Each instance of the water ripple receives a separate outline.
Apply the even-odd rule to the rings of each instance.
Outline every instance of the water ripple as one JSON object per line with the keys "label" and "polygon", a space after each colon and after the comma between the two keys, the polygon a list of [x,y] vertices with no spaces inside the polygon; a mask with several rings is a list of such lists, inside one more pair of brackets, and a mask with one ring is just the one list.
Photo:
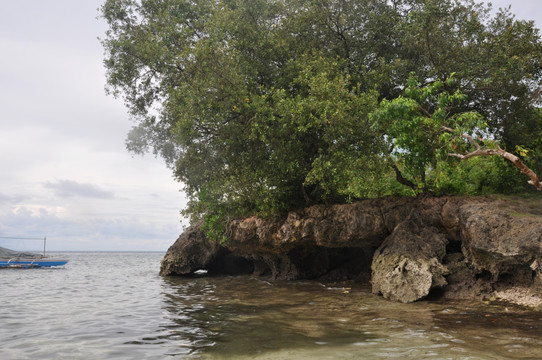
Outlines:
{"label": "water ripple", "polygon": [[481,304],[422,302],[407,305],[388,302],[374,295],[365,287],[352,287],[347,293],[342,286],[327,287],[317,282],[283,282],[251,277],[226,277],[162,278],[157,275],[162,253],[81,253],[70,255],[71,261],[64,269],[0,270],[3,300],[0,316],[0,346],[2,359],[14,360],[34,358],[52,359],[359,359],[409,358],[414,359],[540,359],[542,344],[542,313],[519,310],[503,313],[502,309]]}

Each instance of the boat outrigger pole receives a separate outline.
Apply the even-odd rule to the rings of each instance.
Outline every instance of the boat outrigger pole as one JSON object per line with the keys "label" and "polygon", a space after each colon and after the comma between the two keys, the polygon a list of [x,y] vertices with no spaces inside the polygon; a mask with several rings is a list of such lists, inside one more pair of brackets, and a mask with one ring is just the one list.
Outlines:
{"label": "boat outrigger pole", "polygon": [[41,238],[23,237],[5,237],[1,236],[0,239],[5,239],[18,240],[43,240],[43,254],[44,258],[46,254],[46,238],[44,235],[43,239]]}

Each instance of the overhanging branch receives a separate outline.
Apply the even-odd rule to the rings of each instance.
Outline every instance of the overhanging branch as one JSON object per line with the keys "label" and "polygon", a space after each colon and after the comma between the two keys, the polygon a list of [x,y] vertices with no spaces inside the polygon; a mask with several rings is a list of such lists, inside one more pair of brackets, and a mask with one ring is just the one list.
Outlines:
{"label": "overhanging branch", "polygon": [[[465,133],[461,136],[468,140],[471,144],[475,146],[476,150],[466,154],[452,153],[448,153],[448,156],[456,157],[465,160],[477,156],[490,156],[495,155],[500,156],[509,161],[520,170],[523,174],[527,175],[530,179],[528,183],[536,187],[537,190],[542,190],[542,185],[536,173],[531,169],[517,156],[504,150],[497,145],[495,149],[487,148],[482,148],[479,143],[475,141],[473,137]],[[453,134],[454,133],[452,129],[441,125],[442,130]]]}

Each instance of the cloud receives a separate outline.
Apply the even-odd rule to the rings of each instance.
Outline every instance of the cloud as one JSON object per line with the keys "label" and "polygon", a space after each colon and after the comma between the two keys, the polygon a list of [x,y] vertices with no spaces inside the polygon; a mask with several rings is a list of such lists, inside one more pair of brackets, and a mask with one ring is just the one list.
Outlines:
{"label": "cloud", "polygon": [[64,0],[51,0],[47,2],[33,1],[29,8],[27,1],[3,2],[0,14],[0,42],[6,56],[0,57],[0,96],[3,100],[0,124],[0,183],[0,236],[47,237],[47,248],[62,250],[166,250],[183,229],[179,212],[186,202],[177,182],[173,181],[171,171],[161,162],[150,156],[132,158],[125,148],[124,140],[132,124],[122,101],[106,96],[104,89],[103,49],[96,37],[102,37],[107,28],[105,21],[96,17],[103,0],[74,1]]}
{"label": "cloud", "polygon": [[81,183],[71,180],[57,180],[57,182],[55,183],[48,182],[43,185],[45,187],[54,190],[55,195],[59,197],[67,198],[76,197],[81,197],[99,199],[111,199],[115,197],[113,192],[101,189],[97,186],[89,183]]}
{"label": "cloud", "polygon": [[[47,238],[47,249],[51,251],[59,250],[78,251],[85,251],[98,249],[112,251],[136,251],[140,250],[153,251],[164,251],[173,243],[180,231],[180,224],[174,222],[166,224],[158,223],[135,217],[108,216],[100,217],[86,217],[82,219],[63,218],[53,209],[41,208],[37,210],[33,208],[21,207],[0,215],[0,236],[13,236],[21,238]],[[39,251],[42,246],[41,242],[0,239],[0,246],[18,250],[33,251]]]}
{"label": "cloud", "polygon": [[0,193],[0,204],[4,205],[5,204],[10,204],[20,202],[25,198],[25,196],[17,194],[15,195],[5,195],[7,194]]}

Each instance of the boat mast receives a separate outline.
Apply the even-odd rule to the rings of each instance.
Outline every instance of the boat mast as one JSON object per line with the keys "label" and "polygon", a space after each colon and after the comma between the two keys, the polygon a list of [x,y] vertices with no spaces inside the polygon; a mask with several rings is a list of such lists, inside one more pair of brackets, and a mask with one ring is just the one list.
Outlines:
{"label": "boat mast", "polygon": [[44,256],[45,258],[46,248],[46,237],[44,237],[43,241],[44,239],[43,257]]}

